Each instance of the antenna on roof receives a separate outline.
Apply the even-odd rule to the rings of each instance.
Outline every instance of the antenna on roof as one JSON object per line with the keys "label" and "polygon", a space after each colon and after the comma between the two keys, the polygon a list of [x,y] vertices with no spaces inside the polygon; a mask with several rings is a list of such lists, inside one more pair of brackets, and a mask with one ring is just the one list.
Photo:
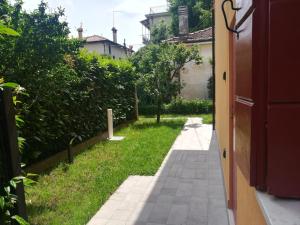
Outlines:
{"label": "antenna on roof", "polygon": [[113,9],[113,27],[115,27],[115,13],[121,13],[123,11],[118,11]]}

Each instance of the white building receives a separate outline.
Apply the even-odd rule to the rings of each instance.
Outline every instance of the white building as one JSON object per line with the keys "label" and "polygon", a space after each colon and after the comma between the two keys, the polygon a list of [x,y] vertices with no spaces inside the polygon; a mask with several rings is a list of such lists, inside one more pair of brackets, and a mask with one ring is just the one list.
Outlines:
{"label": "white building", "polygon": [[203,60],[202,64],[198,65],[193,61],[186,64],[183,68],[180,73],[180,78],[183,88],[180,95],[186,99],[208,99],[209,97],[208,89],[207,87],[209,78],[212,76],[212,67],[211,63],[212,57],[212,27],[206,29],[184,35],[179,37],[175,37],[166,41],[173,43],[182,43],[189,47],[196,46],[199,51],[199,53]]}
{"label": "white building", "polygon": [[[199,50],[200,55],[203,59],[203,63],[199,65],[192,61],[186,64],[180,73],[180,80],[183,87],[181,91],[180,96],[186,99],[209,99],[209,91],[207,87],[209,78],[212,76],[212,67],[211,63],[212,59],[212,27],[206,29],[191,33],[189,32],[188,15],[188,8],[185,6],[181,6],[178,8],[179,22],[179,37],[173,37],[165,41],[172,43],[182,43],[188,47],[196,46]],[[171,15],[168,11],[168,7],[167,6],[163,7],[155,7],[150,9],[150,14],[145,15],[146,19],[140,22],[144,25],[143,36],[144,44],[147,44],[151,38],[147,32],[150,33],[154,26],[158,24],[162,21],[168,25],[171,25],[172,21]]]}
{"label": "white building", "polygon": [[142,30],[143,42],[145,44],[149,43],[150,39],[151,39],[150,35],[151,31],[154,27],[158,25],[162,22],[168,26],[171,26],[172,20],[171,14],[168,11],[169,6],[157,6],[159,7],[154,7],[150,8],[150,13],[145,15],[146,19],[141,21],[142,26]]}
{"label": "white building", "polygon": [[114,59],[122,59],[126,58],[132,54],[133,52],[132,46],[127,47],[124,39],[124,44],[122,45],[117,42],[117,29],[113,27],[112,29],[113,33],[113,41],[110,40],[104,37],[97,35],[87,36],[89,37],[83,37],[83,30],[82,28],[78,28],[78,38],[84,40],[84,48],[85,48],[90,52],[94,52],[98,53],[102,55],[106,55],[110,56]]}
{"label": "white building", "polygon": [[165,41],[172,43],[182,43],[188,47],[196,46],[203,61],[202,64],[198,65],[193,61],[186,64],[183,68],[180,73],[180,80],[183,87],[180,96],[186,99],[209,99],[209,91],[207,87],[209,78],[212,76],[212,67],[211,63],[212,59],[212,27],[206,29],[191,33],[189,33],[188,16],[188,9],[185,5],[178,8],[179,20],[179,37],[173,37]]}

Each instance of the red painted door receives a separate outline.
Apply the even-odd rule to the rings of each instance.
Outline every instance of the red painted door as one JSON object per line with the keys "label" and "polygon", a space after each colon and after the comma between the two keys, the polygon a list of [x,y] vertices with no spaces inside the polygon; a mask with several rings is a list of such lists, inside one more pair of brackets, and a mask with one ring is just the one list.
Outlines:
{"label": "red painted door", "polygon": [[299,145],[300,137],[299,133],[300,125],[300,52],[300,17],[299,19],[300,4],[300,0],[271,0],[269,14],[269,63],[268,86],[268,165],[267,184],[269,193],[279,196],[288,197],[300,197],[300,149]]}
{"label": "red painted door", "polygon": [[266,165],[266,129],[265,125],[266,117],[266,77],[267,61],[265,56],[266,54],[266,41],[267,33],[265,32],[266,18],[265,14],[267,7],[265,1],[240,0],[237,5],[243,8],[237,14],[238,21],[236,27],[240,32],[236,42],[236,81],[235,104],[235,128],[234,126],[236,161],[238,166],[250,185],[254,186],[260,189],[265,189]]}

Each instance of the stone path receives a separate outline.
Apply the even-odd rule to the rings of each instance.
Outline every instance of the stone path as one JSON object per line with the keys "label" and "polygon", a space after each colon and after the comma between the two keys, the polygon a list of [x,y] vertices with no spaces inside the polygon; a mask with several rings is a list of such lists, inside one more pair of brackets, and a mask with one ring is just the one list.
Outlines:
{"label": "stone path", "polygon": [[87,225],[229,225],[225,199],[225,194],[217,144],[215,136],[212,131],[212,126],[208,125],[203,125],[200,118],[189,118],[183,130],[176,140],[156,175],[152,177],[150,176],[130,176],[118,189],[91,220]]}

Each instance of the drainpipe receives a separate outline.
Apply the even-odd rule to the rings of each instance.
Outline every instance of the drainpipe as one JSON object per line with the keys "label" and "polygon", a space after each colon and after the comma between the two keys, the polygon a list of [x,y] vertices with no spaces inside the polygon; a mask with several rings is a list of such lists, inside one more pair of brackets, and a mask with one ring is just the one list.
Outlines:
{"label": "drainpipe", "polygon": [[214,89],[213,96],[213,130],[217,129],[216,128],[216,114],[215,116],[216,110],[216,84],[215,67],[215,15],[214,0],[212,2],[212,40],[212,48],[213,62],[213,66],[212,70],[213,74],[213,91]]}

